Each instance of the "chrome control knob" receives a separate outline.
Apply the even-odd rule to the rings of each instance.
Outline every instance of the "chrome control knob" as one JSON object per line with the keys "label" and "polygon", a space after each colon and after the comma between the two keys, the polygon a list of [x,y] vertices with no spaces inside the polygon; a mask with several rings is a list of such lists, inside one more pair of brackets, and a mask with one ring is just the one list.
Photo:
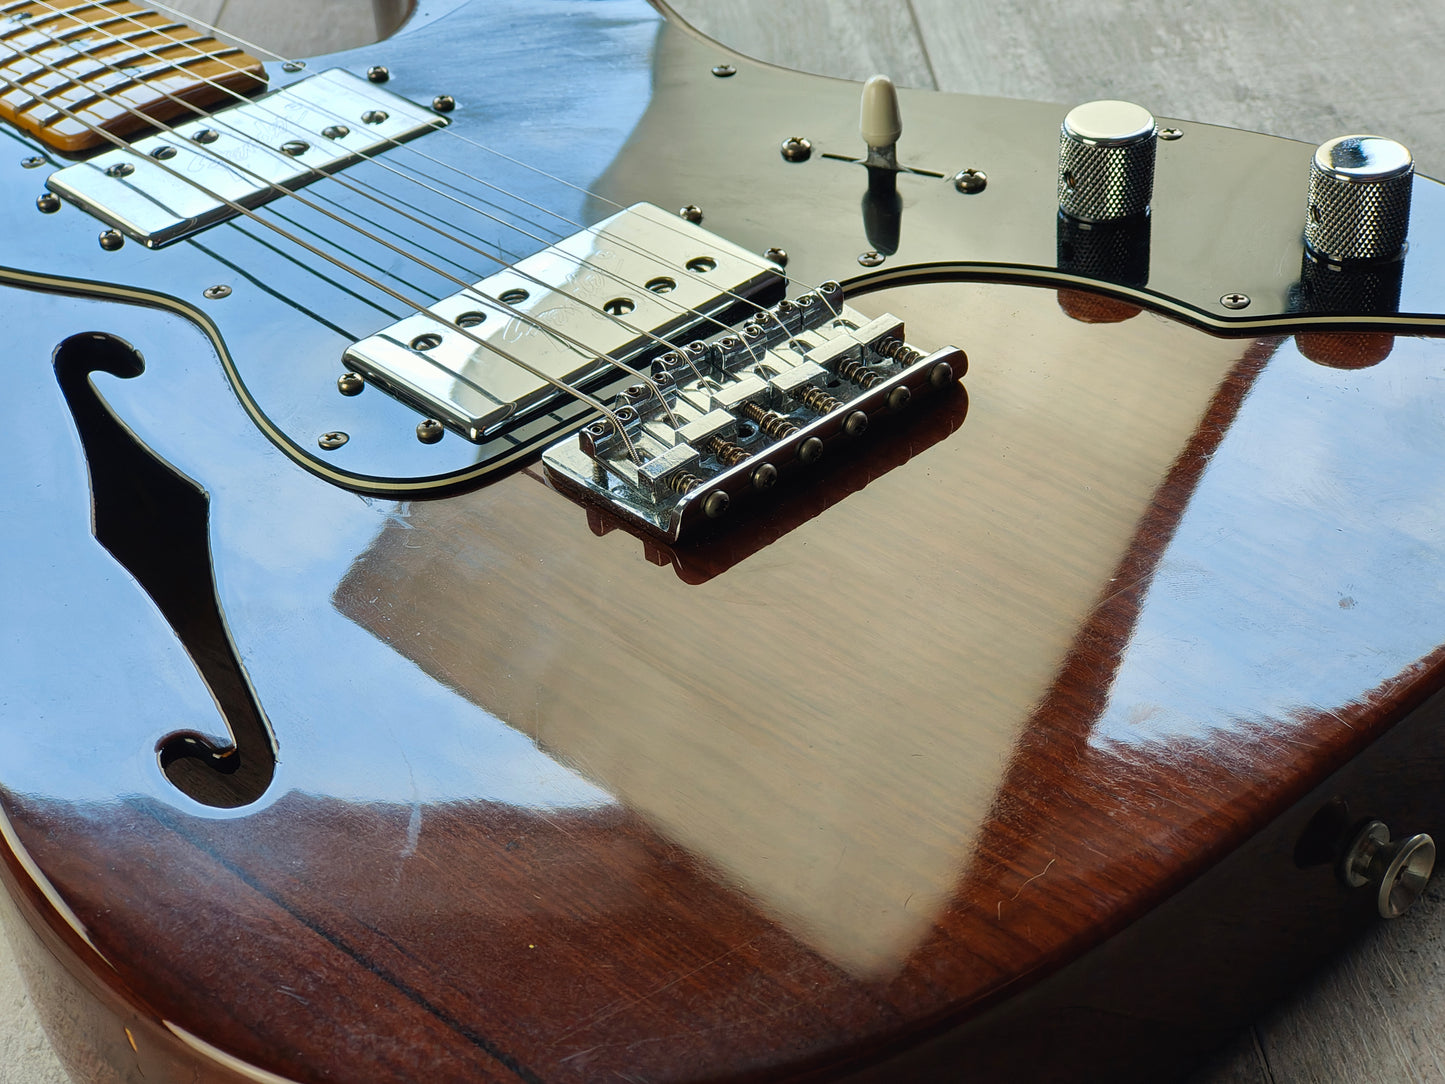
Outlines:
{"label": "chrome control knob", "polygon": [[1158,128],[1150,111],[1132,103],[1102,99],[1080,105],[1069,112],[1061,126],[1058,196],[1060,209],[1066,214],[1086,222],[1104,222],[1133,217],[1147,212],[1152,198]]}
{"label": "chrome control knob", "polygon": [[1375,890],[1378,913],[1385,918],[1397,918],[1411,907],[1423,893],[1433,870],[1436,849],[1431,836],[1422,833],[1392,842],[1389,827],[1377,820],[1366,823],[1353,838],[1341,860],[1340,873],[1346,884],[1355,889],[1369,884]]}
{"label": "chrome control knob", "polygon": [[1318,147],[1311,162],[1305,242],[1312,252],[1331,261],[1390,259],[1399,255],[1406,241],[1413,181],[1413,160],[1410,151],[1395,140],[1373,135],[1350,135],[1331,140]]}

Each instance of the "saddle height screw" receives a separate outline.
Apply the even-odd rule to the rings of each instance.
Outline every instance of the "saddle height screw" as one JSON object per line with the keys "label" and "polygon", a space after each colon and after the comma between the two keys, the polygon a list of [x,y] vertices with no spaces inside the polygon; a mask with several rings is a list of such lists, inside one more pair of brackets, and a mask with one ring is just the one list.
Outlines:
{"label": "saddle height screw", "polygon": [[965,194],[973,194],[984,190],[988,180],[986,173],[978,169],[967,168],[954,175],[953,182],[956,190]]}
{"label": "saddle height screw", "polygon": [[703,219],[703,214],[702,209],[695,205],[689,204],[682,207],[678,212],[679,216],[685,220],[695,224],[701,223]]}
{"label": "saddle height screw", "polygon": [[735,66],[725,63],[714,66],[711,70],[713,75],[718,78],[727,78],[736,74],[737,70]]}
{"label": "saddle height screw", "polygon": [[219,284],[206,288],[203,292],[204,297],[211,300],[216,300],[223,299],[231,295],[232,289],[229,285],[223,284]]}
{"label": "saddle height screw", "polygon": [[1233,310],[1238,310],[1246,308],[1251,302],[1251,298],[1247,295],[1235,292],[1223,295],[1220,299],[1220,304],[1224,307]]}
{"label": "saddle height screw", "polygon": [[793,136],[784,140],[780,146],[780,153],[785,160],[796,163],[806,161],[812,156],[812,144],[807,138],[799,136]]}
{"label": "saddle height screw", "polygon": [[387,82],[390,78],[389,68],[379,65],[368,68],[367,73],[367,79],[373,83],[379,84]]}
{"label": "saddle height screw", "polygon": [[109,229],[102,232],[99,236],[99,244],[103,250],[112,252],[120,249],[124,245],[125,237],[119,230]]}
{"label": "saddle height screw", "polygon": [[448,113],[454,110],[456,106],[456,102],[455,97],[445,94],[435,96],[432,102],[432,108],[437,112],[444,113]]}
{"label": "saddle height screw", "polygon": [[349,441],[349,434],[339,431],[324,432],[318,439],[318,444],[321,449],[329,451],[339,449]]}
{"label": "saddle height screw", "polygon": [[444,428],[440,422],[434,419],[426,419],[417,425],[416,430],[417,439],[424,444],[434,444],[440,441],[444,434]]}
{"label": "saddle height screw", "polygon": [[53,193],[45,192],[37,198],[36,205],[39,211],[46,214],[52,214],[58,211],[61,206],[61,202],[58,196]]}
{"label": "saddle height screw", "polygon": [[364,390],[365,384],[364,379],[359,373],[349,372],[339,376],[337,383],[338,391],[344,396],[354,396],[359,394]]}

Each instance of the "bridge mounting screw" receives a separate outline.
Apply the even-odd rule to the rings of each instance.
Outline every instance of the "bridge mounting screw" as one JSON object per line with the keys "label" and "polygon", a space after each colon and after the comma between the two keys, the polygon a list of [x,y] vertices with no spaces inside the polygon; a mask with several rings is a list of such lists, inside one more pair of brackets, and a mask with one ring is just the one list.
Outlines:
{"label": "bridge mounting screw", "polygon": [[901,385],[894,388],[887,396],[886,403],[890,410],[899,411],[905,408],[911,400],[912,394],[907,386]]}
{"label": "bridge mounting screw", "polygon": [[106,251],[117,251],[124,245],[125,237],[119,230],[109,229],[102,232],[99,236],[99,243],[101,248]]}
{"label": "bridge mounting screw", "polygon": [[448,113],[454,110],[456,106],[456,101],[453,96],[445,94],[435,96],[431,104],[434,111],[442,113]]}
{"label": "bridge mounting screw", "polygon": [[416,430],[417,439],[423,444],[434,444],[440,441],[444,434],[444,428],[439,421],[432,419],[426,419],[417,425]]}
{"label": "bridge mounting screw", "polygon": [[730,496],[724,491],[720,489],[708,494],[703,500],[703,512],[709,519],[717,519],[726,513],[730,504]]}
{"label": "bridge mounting screw", "polygon": [[789,258],[787,251],[779,247],[769,247],[763,254],[764,258],[781,266],[786,266]]}
{"label": "bridge mounting screw", "polygon": [[823,455],[824,447],[822,441],[816,437],[810,437],[800,445],[797,454],[799,461],[807,465],[813,464],[819,461]]}
{"label": "bridge mounting screw", "polygon": [[1234,292],[1224,294],[1220,299],[1220,304],[1224,307],[1233,310],[1238,310],[1246,308],[1251,302],[1251,298],[1243,293]]}
{"label": "bridge mounting screw", "polygon": [[232,289],[229,285],[223,284],[218,284],[207,288],[203,292],[204,297],[211,300],[218,300],[228,297],[232,293]]}
{"label": "bridge mounting screw", "polygon": [[364,390],[365,384],[364,378],[358,373],[350,372],[341,375],[337,382],[338,391],[344,396],[354,396],[359,394]]}
{"label": "bridge mounting screw", "polygon": [[284,62],[281,66],[283,71],[290,73],[294,73],[299,72],[305,69],[306,65],[304,61],[294,60]]}
{"label": "bridge mounting screw", "polygon": [[725,63],[716,65],[711,69],[713,75],[718,78],[727,78],[736,74],[737,68],[730,64]]}
{"label": "bridge mounting screw", "polygon": [[861,266],[868,267],[877,267],[885,262],[886,257],[876,251],[870,250],[862,253],[857,257],[857,261]]}
{"label": "bridge mounting screw", "polygon": [[30,156],[22,159],[21,163],[22,167],[28,169],[34,169],[43,166],[47,163],[47,159],[43,156]]}
{"label": "bridge mounting screw", "polygon": [[367,73],[367,79],[373,83],[379,84],[387,82],[390,78],[390,73],[387,67],[380,65],[376,65],[368,68]]}
{"label": "bridge mounting screw", "polygon": [[349,440],[349,434],[339,431],[330,431],[322,434],[318,439],[318,446],[324,450],[336,450],[345,445]]}
{"label": "bridge mounting screw", "polygon": [[967,168],[954,175],[953,182],[956,190],[965,194],[973,194],[984,190],[988,182],[987,174],[981,170],[971,168]]}
{"label": "bridge mounting screw", "polygon": [[690,204],[681,208],[678,213],[683,219],[695,224],[703,222],[703,212],[698,206]]}
{"label": "bridge mounting screw", "polygon": [[769,489],[776,483],[778,476],[777,468],[769,463],[762,463],[751,472],[751,482],[754,489],[760,491],[765,491]]}
{"label": "bridge mounting screw", "polygon": [[843,428],[845,433],[852,438],[862,435],[867,430],[869,419],[865,411],[857,410],[849,414],[845,420]]}
{"label": "bridge mounting screw", "polygon": [[808,160],[812,153],[812,144],[807,138],[799,136],[791,136],[782,141],[780,148],[780,152],[783,158],[790,162],[802,162]]}
{"label": "bridge mounting screw", "polygon": [[57,212],[61,206],[61,201],[54,193],[46,192],[37,197],[36,204],[39,211],[46,214],[51,214]]}

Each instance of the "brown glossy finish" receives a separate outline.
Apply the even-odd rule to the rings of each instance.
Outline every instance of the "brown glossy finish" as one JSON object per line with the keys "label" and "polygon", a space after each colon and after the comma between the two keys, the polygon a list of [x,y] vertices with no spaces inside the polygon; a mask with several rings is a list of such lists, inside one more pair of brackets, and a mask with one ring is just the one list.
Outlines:
{"label": "brown glossy finish", "polygon": [[[1048,290],[938,283],[855,299],[859,307],[902,315],[914,343],[968,348],[967,397],[943,402],[822,479],[809,516],[778,510],[709,542],[701,567],[619,530],[596,534],[585,510],[525,470],[455,498],[387,507],[337,499],[274,452],[225,396],[195,397],[215,452],[151,422],[142,380],[106,392],[159,454],[209,485],[218,589],[241,655],[276,724],[281,755],[273,802],[221,817],[181,800],[157,774],[85,757],[85,783],[21,771],[3,798],[16,838],[5,876],[36,927],[103,1005],[92,1045],[157,1079],[263,1071],[296,1080],[731,1080],[834,1077],[960,1034],[984,1043],[991,1022],[1065,981],[1138,935],[1184,970],[1174,994],[1252,986],[1253,975],[1211,973],[1184,919],[1139,935],[1191,881],[1242,945],[1280,920],[1255,908],[1255,884],[1317,916],[1336,937],[1360,916],[1360,903],[1323,868],[1296,870],[1287,858],[1308,811],[1292,810],[1439,685],[1430,552],[1412,541],[1440,513],[1402,491],[1433,431],[1428,396],[1437,342],[1402,338],[1382,365],[1345,372],[1310,362],[1287,340],[1218,339],[1147,313],[1119,322],[1080,322]],[[1231,854],[1283,817],[1249,883],[1232,882]],[[138,315],[126,335],[143,349],[176,334],[171,321]],[[114,740],[136,747],[165,733],[121,713]],[[955,1049],[926,1073],[967,1079],[969,1060]],[[1092,1068],[1108,1076],[1132,1051],[1119,1037]],[[496,760],[506,733],[535,742]],[[34,741],[23,718],[11,720],[8,741]],[[1228,1023],[1225,998],[1197,1034]],[[202,364],[179,387],[221,378]],[[1391,406],[1393,427],[1359,424]]]}
{"label": "brown glossy finish", "polygon": [[[235,93],[252,94],[266,88],[266,73],[259,59],[128,0],[38,0],[5,8],[7,18],[28,20],[22,29],[7,31],[0,43],[0,120],[18,125],[58,151],[71,154],[110,145],[105,136],[126,136],[179,116],[191,117],[194,107],[208,108],[230,100]],[[117,82],[117,70],[123,68],[127,78]]]}

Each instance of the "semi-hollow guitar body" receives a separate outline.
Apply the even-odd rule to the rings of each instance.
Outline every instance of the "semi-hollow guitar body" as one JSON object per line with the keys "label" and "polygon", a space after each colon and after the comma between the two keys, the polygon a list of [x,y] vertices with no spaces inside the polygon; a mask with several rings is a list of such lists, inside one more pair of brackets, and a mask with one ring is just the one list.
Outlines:
{"label": "semi-hollow guitar body", "polygon": [[[80,1081],[320,1082],[1160,1079],[1178,1071],[1383,911],[1404,908],[1430,871],[1421,834],[1445,830],[1439,721],[1445,652],[1444,347],[1445,187],[1415,177],[1407,253],[1363,267],[1320,267],[1302,246],[1312,146],[1162,119],[1151,214],[1127,237],[1059,217],[1060,106],[905,92],[898,173],[864,165],[856,85],[785,72],[729,53],[639,0],[424,0],[403,30],[377,46],[161,94],[138,126],[99,116],[129,92],[113,37],[143,16],[129,3],[0,2],[0,111],[64,67],[94,93],[62,95],[49,129],[22,108],[0,130],[0,303],[6,316],[0,503],[0,878],[29,986],[69,1071]],[[348,160],[150,233],[116,209],[174,158],[142,142],[135,169],[85,167],[146,138],[224,149],[233,108],[289,101],[328,78],[355,130],[414,125]],[[667,410],[742,383],[721,370],[697,385],[665,349],[769,336],[777,352],[819,359],[835,338],[855,359],[788,371],[816,383],[704,443],[717,450],[659,477],[640,463]],[[747,273],[628,354],[506,396],[471,370],[427,399],[409,383],[425,359],[503,324],[488,348],[512,377],[585,325],[567,305],[633,319],[736,263]],[[596,241],[556,305],[470,285],[560,258],[569,237],[621,213],[649,242]],[[599,449],[647,412],[631,489]],[[96,68],[66,57],[86,7]],[[299,162],[347,129],[281,148]],[[829,319],[774,334],[810,304]],[[471,286],[485,314],[444,307]],[[1209,167],[1222,154],[1251,165],[1223,178]],[[678,514],[649,524],[640,493]],[[725,493],[733,440],[745,482]],[[872,355],[849,339],[888,326]],[[436,318],[444,334],[391,329]]]}

